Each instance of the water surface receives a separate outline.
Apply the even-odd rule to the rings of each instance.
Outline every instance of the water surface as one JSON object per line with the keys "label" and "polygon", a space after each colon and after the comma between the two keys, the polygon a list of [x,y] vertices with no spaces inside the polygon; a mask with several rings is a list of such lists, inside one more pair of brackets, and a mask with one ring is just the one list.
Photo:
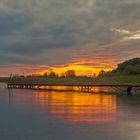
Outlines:
{"label": "water surface", "polygon": [[140,140],[140,96],[136,95],[132,97],[126,97],[125,95],[119,96],[116,94],[106,94],[100,93],[96,94],[73,92],[40,91],[32,90],[15,90],[9,91],[4,88],[0,88],[0,140],[103,140]]}

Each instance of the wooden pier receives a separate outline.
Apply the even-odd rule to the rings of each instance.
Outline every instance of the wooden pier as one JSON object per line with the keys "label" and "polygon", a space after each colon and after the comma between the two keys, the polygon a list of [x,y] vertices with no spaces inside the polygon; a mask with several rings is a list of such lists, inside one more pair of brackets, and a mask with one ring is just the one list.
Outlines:
{"label": "wooden pier", "polygon": [[31,84],[27,83],[9,83],[8,82],[7,87],[11,89],[11,88],[24,89],[41,89],[41,87],[44,87],[44,89],[48,89],[48,87],[78,87],[79,91],[82,92],[91,92],[91,90],[95,87],[105,87],[120,88],[126,88],[126,91],[127,95],[131,95],[133,93],[131,92],[133,88],[140,88],[140,84],[55,84],[39,83],[29,83]]}

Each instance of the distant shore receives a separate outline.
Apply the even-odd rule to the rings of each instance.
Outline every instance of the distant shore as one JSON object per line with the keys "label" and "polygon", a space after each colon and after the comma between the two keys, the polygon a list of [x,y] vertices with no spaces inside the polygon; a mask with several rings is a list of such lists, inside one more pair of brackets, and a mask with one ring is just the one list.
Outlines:
{"label": "distant shore", "polygon": [[101,77],[95,77],[97,78],[89,77],[64,77],[59,78],[43,77],[15,77],[11,78],[7,77],[0,77],[0,82],[11,83],[40,83],[57,84],[92,84],[96,83],[103,84],[107,83],[108,84],[118,84],[118,83],[122,84],[125,83],[123,84],[132,83],[130,84],[140,83],[140,75],[127,76],[123,76],[121,75],[119,76],[113,76],[107,77],[109,76],[103,77],[105,76]]}

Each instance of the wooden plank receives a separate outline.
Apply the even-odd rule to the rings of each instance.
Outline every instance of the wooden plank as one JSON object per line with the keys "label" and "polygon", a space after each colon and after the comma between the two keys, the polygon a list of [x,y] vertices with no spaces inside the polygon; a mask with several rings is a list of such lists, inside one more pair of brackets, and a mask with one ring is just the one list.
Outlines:
{"label": "wooden plank", "polygon": [[33,84],[29,83],[31,84],[25,83],[13,83],[11,84],[11,83],[6,85],[11,86],[17,86],[15,85],[20,86],[83,86],[98,87],[130,87],[128,86],[135,87],[140,87],[140,84],[54,84],[40,83],[31,83]]}

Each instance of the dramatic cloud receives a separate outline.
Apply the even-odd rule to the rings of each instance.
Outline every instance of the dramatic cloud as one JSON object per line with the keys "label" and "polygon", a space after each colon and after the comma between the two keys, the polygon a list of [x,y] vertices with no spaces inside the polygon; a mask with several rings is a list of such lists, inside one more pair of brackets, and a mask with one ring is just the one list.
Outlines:
{"label": "dramatic cloud", "polygon": [[[22,65],[27,67],[29,65],[34,65],[39,67],[43,65],[50,66],[73,63],[74,61],[78,61],[82,59],[92,62],[97,61],[96,57],[101,59],[97,62],[108,68],[108,64],[110,64],[114,67],[117,63],[126,59],[133,57],[137,57],[140,53],[140,28],[140,15],[139,17],[140,9],[140,0],[1,0],[0,3],[0,57],[1,71],[1,75],[3,75],[2,69],[7,69],[2,65],[5,65],[10,68],[14,68],[15,65]],[[84,65],[91,65],[97,67],[95,63],[92,64],[84,63]],[[110,62],[108,58],[113,57],[114,62]],[[103,60],[106,60],[105,64]]]}

